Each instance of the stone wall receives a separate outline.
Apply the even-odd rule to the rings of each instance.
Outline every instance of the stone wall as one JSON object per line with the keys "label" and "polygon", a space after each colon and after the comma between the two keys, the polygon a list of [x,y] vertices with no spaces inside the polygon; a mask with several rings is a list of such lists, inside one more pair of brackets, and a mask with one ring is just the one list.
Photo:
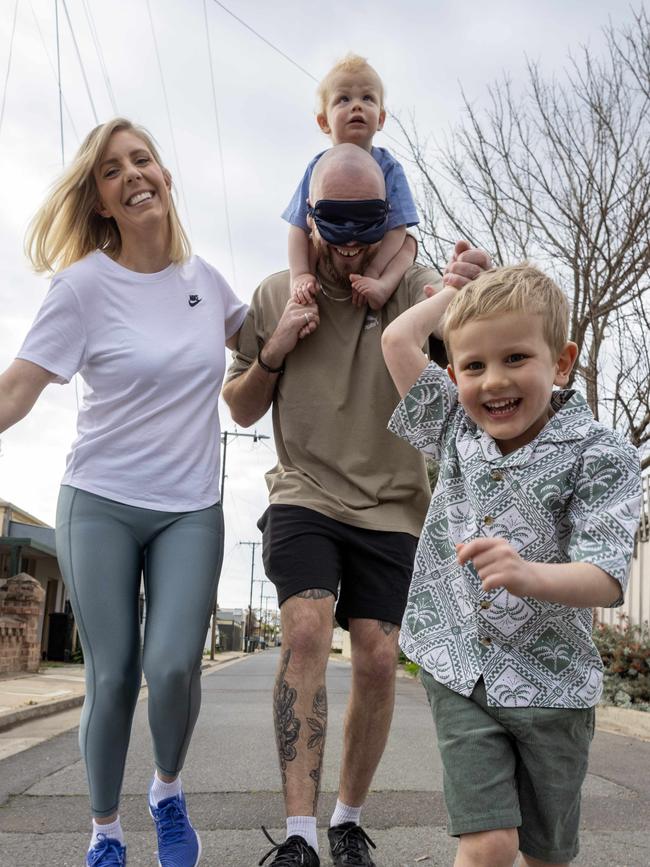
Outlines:
{"label": "stone wall", "polygon": [[8,579],[0,589],[0,674],[25,671],[33,672],[38,670],[40,663],[40,643],[39,626],[45,592],[38,581],[25,573],[21,573]]}

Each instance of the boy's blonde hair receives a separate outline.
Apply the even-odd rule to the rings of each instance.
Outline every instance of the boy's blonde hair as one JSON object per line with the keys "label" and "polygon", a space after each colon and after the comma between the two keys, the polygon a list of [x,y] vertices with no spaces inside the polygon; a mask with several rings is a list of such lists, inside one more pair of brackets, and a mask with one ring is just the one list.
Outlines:
{"label": "boy's blonde hair", "polygon": [[[121,249],[121,238],[115,219],[102,217],[97,211],[98,193],[93,171],[99,163],[113,134],[122,131],[130,131],[143,141],[159,165],[163,165],[151,135],[143,128],[124,118],[118,117],[96,127],[88,134],[68,168],[53,186],[49,195],[30,223],[25,242],[26,254],[37,272],[52,271],[65,268],[99,248],[113,258],[117,258]],[[188,258],[191,252],[189,240],[181,224],[173,200],[170,195],[169,223],[170,227],[170,258],[172,262],[180,262]]]}
{"label": "boy's blonde hair", "polygon": [[382,80],[374,68],[368,63],[367,59],[353,53],[349,53],[332,67],[320,82],[317,91],[317,114],[327,115],[327,104],[331,90],[333,78],[341,72],[351,73],[368,72],[376,76],[379,87],[380,103],[380,110],[384,110],[384,86]]}
{"label": "boy's blonde hair", "polygon": [[447,308],[443,322],[442,335],[450,359],[449,334],[470,321],[494,316],[501,313],[518,312],[542,316],[544,337],[554,355],[559,355],[568,340],[568,326],[570,311],[568,300],[564,292],[552,279],[535,267],[525,262],[518,265],[493,269],[482,273],[477,278],[456,294]]}

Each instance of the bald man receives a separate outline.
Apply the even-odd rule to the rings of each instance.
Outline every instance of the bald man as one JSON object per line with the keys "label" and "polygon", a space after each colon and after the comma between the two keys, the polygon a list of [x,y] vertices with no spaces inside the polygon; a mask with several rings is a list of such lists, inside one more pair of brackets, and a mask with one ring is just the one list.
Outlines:
{"label": "bald man", "polygon": [[[287,819],[287,838],[265,856],[276,855],[270,865],[314,867],[319,864],[316,818],[327,723],[326,671],[334,619],[349,632],[352,652],[352,685],[346,712],[338,798],[327,835],[334,865],[374,865],[369,849],[375,846],[360,825],[360,812],[386,743],[393,711],[398,632],[406,602],[416,544],[431,496],[423,456],[388,432],[385,426],[399,399],[381,356],[381,333],[388,323],[425,296],[424,287],[441,285],[438,273],[412,265],[383,309],[376,311],[353,304],[350,274],[363,273],[386,230],[387,205],[383,173],[372,157],[358,145],[342,144],[328,150],[316,164],[311,180],[309,219],[318,258],[317,275],[319,291],[313,303],[302,305],[290,300],[289,271],[270,276],[256,289],[222,393],[236,424],[253,425],[271,405],[278,464],[266,474],[271,504],[260,520],[265,571],[277,590],[282,622],[282,652],[274,692],[274,719]],[[486,255],[458,244],[444,282],[460,287],[489,264]],[[432,341],[428,351],[441,365],[446,363],[442,344]]]}

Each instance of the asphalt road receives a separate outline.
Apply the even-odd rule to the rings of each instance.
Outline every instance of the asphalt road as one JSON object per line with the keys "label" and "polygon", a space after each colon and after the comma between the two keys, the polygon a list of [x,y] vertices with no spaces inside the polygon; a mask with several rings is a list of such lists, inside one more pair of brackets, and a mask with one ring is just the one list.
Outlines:
{"label": "asphalt road", "polygon": [[[269,650],[219,667],[203,680],[203,705],[183,775],[192,820],[202,836],[205,867],[253,867],[269,847],[259,828],[264,825],[282,840],[284,819],[271,716],[271,692],[279,650]],[[377,867],[450,867],[456,843],[445,834],[445,813],[441,790],[441,772],[428,705],[419,682],[406,678],[398,679],[396,712],[389,742],[364,811],[363,824],[377,845]],[[87,844],[89,821],[84,767],[79,759],[76,728],[0,762],[0,867],[80,867]],[[648,867],[650,863],[650,742],[597,732],[583,799],[582,850],[574,864],[578,867]],[[152,769],[145,701],[138,704],[126,772],[121,812],[128,843],[129,867],[156,866],[155,837],[145,803]],[[350,677],[349,664],[336,658],[329,666],[328,683],[330,717],[319,819],[321,829],[325,828],[335,800],[343,714]],[[330,865],[324,829],[320,836],[323,866]]]}

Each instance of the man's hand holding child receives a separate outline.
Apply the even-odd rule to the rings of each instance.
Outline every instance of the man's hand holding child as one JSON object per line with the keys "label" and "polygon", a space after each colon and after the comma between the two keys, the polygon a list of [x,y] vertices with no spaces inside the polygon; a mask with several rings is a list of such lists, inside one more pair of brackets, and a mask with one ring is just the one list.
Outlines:
{"label": "man's hand holding child", "polygon": [[443,283],[445,287],[460,289],[479,276],[481,272],[492,268],[493,264],[489,254],[484,250],[473,247],[466,240],[459,240],[455,245],[453,253],[443,272]]}

